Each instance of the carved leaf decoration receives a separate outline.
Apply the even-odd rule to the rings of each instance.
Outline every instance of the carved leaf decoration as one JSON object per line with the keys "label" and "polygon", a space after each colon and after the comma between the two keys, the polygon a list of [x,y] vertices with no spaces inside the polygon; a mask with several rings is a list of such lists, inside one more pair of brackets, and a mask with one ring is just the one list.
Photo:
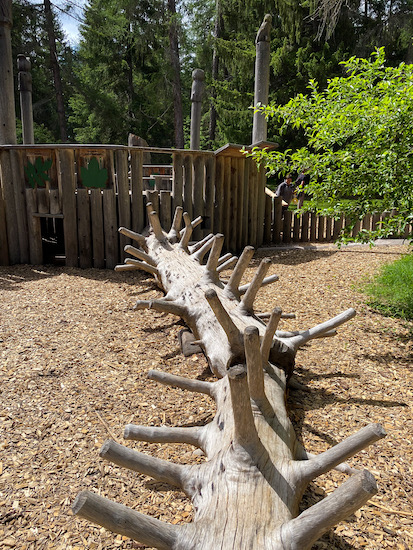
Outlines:
{"label": "carved leaf decoration", "polygon": [[47,172],[51,168],[52,164],[52,159],[43,160],[41,157],[37,157],[33,165],[29,160],[25,168],[25,172],[27,176],[29,183],[32,188],[41,187],[46,187],[46,181],[51,180]]}
{"label": "carved leaf decoration", "polygon": [[93,188],[105,188],[108,177],[107,169],[103,168],[100,168],[98,161],[96,157],[92,157],[89,162],[87,167],[81,167],[81,174],[82,182],[83,186]]}

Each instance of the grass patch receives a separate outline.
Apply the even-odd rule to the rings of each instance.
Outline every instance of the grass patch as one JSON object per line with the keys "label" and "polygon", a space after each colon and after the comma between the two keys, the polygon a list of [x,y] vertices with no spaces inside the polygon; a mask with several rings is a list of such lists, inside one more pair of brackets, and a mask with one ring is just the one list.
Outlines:
{"label": "grass patch", "polygon": [[374,310],[388,316],[397,317],[409,320],[413,320],[413,253],[411,253],[388,265],[382,267],[377,277],[371,282],[365,285],[363,290],[370,298],[367,303]]}

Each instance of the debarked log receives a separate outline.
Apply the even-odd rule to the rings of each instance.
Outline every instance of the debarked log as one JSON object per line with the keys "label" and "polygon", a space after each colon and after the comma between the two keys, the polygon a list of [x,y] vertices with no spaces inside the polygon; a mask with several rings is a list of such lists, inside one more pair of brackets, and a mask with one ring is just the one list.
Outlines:
{"label": "debarked log", "polygon": [[[355,310],[349,309],[311,328],[292,332],[277,329],[284,315],[278,306],[269,314],[260,316],[254,313],[254,300],[261,286],[278,281],[277,274],[266,276],[271,267],[271,260],[262,261],[251,283],[240,285],[255,250],[247,246],[238,260],[229,255],[220,256],[223,243],[223,235],[209,235],[199,243],[189,244],[192,231],[199,220],[192,221],[178,206],[171,229],[165,232],[156,213],[149,204],[150,234],[145,237],[122,228],[122,233],[134,239],[140,248],[129,246],[125,249],[135,257],[126,261],[124,269],[138,268],[154,275],[166,295],[155,300],[137,302],[135,309],[152,309],[178,316],[184,320],[194,335],[195,343],[201,347],[217,380],[213,382],[203,382],[152,370],[147,377],[160,383],[211,396],[216,404],[216,415],[206,426],[188,427],[148,427],[129,424],[125,428],[124,439],[164,443],[185,443],[201,449],[206,456],[204,464],[178,465],[139,452],[110,440],[102,446],[101,457],[116,464],[180,488],[192,502],[194,509],[193,522],[180,525],[169,525],[90,492],[81,492],[72,506],[74,513],[108,529],[159,549],[184,550],[244,550],[307,550],[325,532],[360,508],[377,490],[374,478],[369,472],[348,466],[345,461],[386,434],[380,425],[370,424],[321,454],[314,455],[306,451],[298,441],[285,406],[286,389],[294,368],[296,351],[312,339],[334,336],[337,328],[355,315]],[[299,503],[311,480],[335,468],[350,477],[324,499],[299,514]],[[220,280],[220,271],[237,261],[229,281]]]}

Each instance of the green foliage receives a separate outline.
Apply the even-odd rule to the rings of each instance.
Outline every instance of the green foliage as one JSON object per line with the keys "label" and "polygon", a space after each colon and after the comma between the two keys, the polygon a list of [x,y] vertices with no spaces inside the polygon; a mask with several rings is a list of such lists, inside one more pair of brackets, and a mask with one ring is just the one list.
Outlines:
{"label": "green foliage", "polygon": [[[57,143],[60,135],[58,120],[56,98],[50,60],[50,53],[43,6],[43,3],[33,3],[27,0],[13,0],[12,55],[15,61],[18,54],[25,54],[31,61],[33,111],[35,138],[36,143]],[[74,54],[66,42],[57,17],[54,17],[54,26],[56,35],[58,59],[61,71],[66,103],[73,92],[74,81],[73,74]],[[17,87],[17,77],[15,79],[16,117],[20,117],[19,94]],[[68,127],[69,136],[72,140],[71,127]]]}
{"label": "green foliage", "polygon": [[[265,114],[276,121],[281,134],[291,131],[303,131],[306,141],[306,146],[270,152],[256,151],[254,155],[257,161],[265,163],[270,174],[282,174],[308,166],[311,171],[311,180],[307,191],[314,200],[307,202],[307,208],[311,208],[321,202],[328,203],[322,214],[344,213],[352,216],[354,220],[375,209],[378,199],[382,209],[397,209],[399,215],[390,217],[386,224],[374,236],[383,236],[394,231],[399,224],[410,220],[413,210],[413,181],[411,177],[413,166],[413,65],[400,64],[396,67],[386,67],[384,49],[380,48],[368,59],[352,57],[343,64],[347,76],[332,78],[325,89],[320,91],[316,81],[309,82],[310,95],[299,94],[283,106],[271,105],[261,108]],[[348,208],[344,199],[355,199],[357,207]]]}
{"label": "green foliage", "polygon": [[403,318],[413,320],[413,253],[404,256],[400,259],[383,267],[378,275],[375,279],[364,286],[363,290],[369,297],[368,305],[377,311],[385,315]]}
{"label": "green foliage", "polygon": [[93,188],[105,188],[108,177],[108,172],[106,168],[100,168],[99,163],[96,157],[92,157],[89,162],[87,167],[81,167],[80,171],[81,175],[82,183],[84,187]]}
{"label": "green foliage", "polygon": [[25,172],[28,178],[29,183],[32,188],[41,187],[46,187],[46,182],[50,179],[47,173],[51,167],[52,163],[51,159],[44,160],[40,157],[37,157],[33,165],[29,160],[25,168]]}

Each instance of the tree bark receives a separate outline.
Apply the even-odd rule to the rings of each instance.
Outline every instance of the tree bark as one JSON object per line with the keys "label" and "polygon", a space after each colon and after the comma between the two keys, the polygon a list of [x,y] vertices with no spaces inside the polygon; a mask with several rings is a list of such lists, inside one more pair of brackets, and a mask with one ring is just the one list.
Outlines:
{"label": "tree bark", "polygon": [[46,24],[49,43],[50,57],[50,61],[53,74],[54,85],[56,97],[58,121],[59,122],[60,138],[62,142],[67,142],[68,138],[67,133],[67,127],[63,94],[63,89],[57,53],[55,32],[50,0],[44,0],[44,5]]}
{"label": "tree bark", "polygon": [[[307,454],[297,439],[285,405],[287,382],[292,373],[297,349],[312,339],[331,335],[336,328],[356,314],[350,309],[310,329],[289,333],[276,330],[283,311],[275,307],[267,324],[254,314],[253,301],[269,267],[268,259],[262,261],[253,280],[243,295],[239,292],[239,284],[253,254],[251,246],[244,250],[228,282],[221,282],[218,271],[223,235],[216,235],[200,245],[188,246],[188,238],[192,225],[185,215],[185,230],[183,236],[176,225],[167,233],[161,228],[157,214],[151,210],[151,230],[148,237],[128,232],[143,249],[140,258],[157,271],[156,277],[166,294],[164,298],[137,302],[136,309],[151,308],[180,316],[185,320],[202,347],[217,381],[212,383],[193,380],[151,370],[148,377],[164,384],[210,395],[216,402],[217,414],[209,424],[197,428],[126,426],[124,438],[152,442],[183,442],[201,448],[208,460],[198,465],[177,465],[145,455],[111,441],[105,443],[100,454],[103,458],[178,487],[190,498],[194,507],[193,523],[177,526],[151,523],[151,519],[91,493],[83,492],[74,505],[74,512],[96,523],[145,543],[150,536],[154,547],[178,550],[232,549],[307,550],[327,530],[353,513],[377,491],[375,480],[370,473],[349,468],[343,461],[384,436],[385,432],[379,425],[371,424],[318,456]],[[333,468],[353,475],[325,499],[299,514],[299,505],[305,489],[312,480]],[[210,242],[208,261],[203,266],[198,253]]]}
{"label": "tree bark", "polygon": [[168,9],[170,21],[169,24],[169,50],[172,72],[172,89],[174,108],[174,146],[178,149],[184,149],[184,144],[183,119],[183,114],[181,89],[181,71],[179,53],[179,46],[176,4],[175,0],[168,0]]}

